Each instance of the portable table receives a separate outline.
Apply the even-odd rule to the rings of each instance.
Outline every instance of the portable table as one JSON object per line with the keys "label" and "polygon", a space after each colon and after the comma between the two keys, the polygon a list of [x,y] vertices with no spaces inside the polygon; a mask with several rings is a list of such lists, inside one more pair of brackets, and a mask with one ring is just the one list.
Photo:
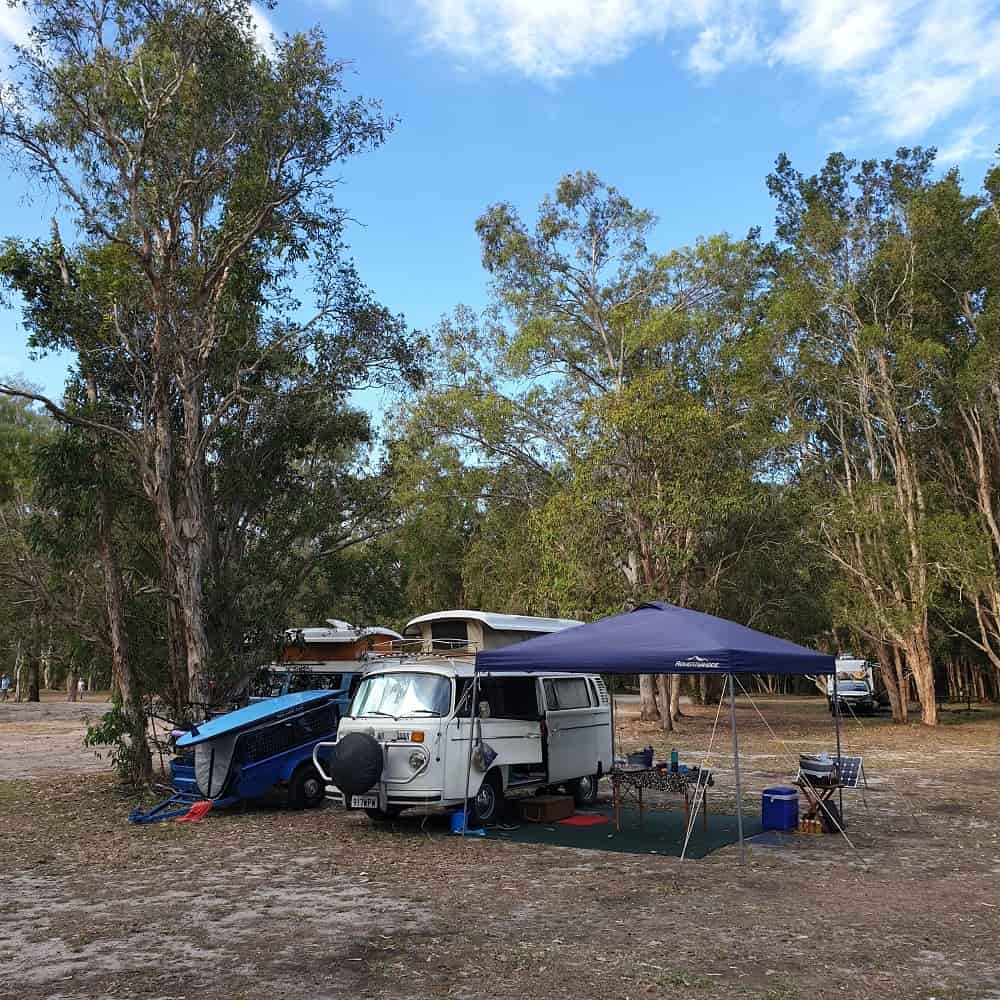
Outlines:
{"label": "portable table", "polygon": [[834,794],[845,789],[862,788],[862,797],[867,786],[862,757],[842,755],[839,759],[839,765],[837,770],[838,780],[834,782],[816,783],[805,778],[800,770],[794,783],[802,791],[808,806],[803,813],[803,819],[820,819],[822,814],[822,804],[832,798]]}
{"label": "portable table", "polygon": [[707,796],[708,786],[711,781],[711,772],[693,769],[686,773],[671,771],[667,768],[626,767],[613,768],[608,775],[612,784],[615,809],[616,829],[620,832],[623,800],[627,794],[635,794],[638,803],[641,827],[645,806],[643,792],[649,790],[683,795],[685,804],[685,815],[689,822],[692,796],[696,789],[702,788],[701,807],[704,827],[707,831]]}

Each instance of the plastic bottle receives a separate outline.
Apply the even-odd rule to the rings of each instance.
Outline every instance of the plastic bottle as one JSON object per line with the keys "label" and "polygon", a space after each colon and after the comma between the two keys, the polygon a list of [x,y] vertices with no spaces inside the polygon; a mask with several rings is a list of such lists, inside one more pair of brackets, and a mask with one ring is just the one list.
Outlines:
{"label": "plastic bottle", "polygon": [[672,773],[677,773],[679,766],[679,755],[677,749],[673,748],[672,747],[670,755],[670,769]]}

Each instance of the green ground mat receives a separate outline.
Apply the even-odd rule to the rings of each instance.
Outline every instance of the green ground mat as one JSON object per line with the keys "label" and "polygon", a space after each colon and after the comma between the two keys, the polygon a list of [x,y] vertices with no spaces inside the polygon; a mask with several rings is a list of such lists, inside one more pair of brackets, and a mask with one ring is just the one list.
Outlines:
{"label": "green ground mat", "polygon": [[[578,826],[559,823],[531,823],[522,821],[517,829],[512,831],[488,830],[489,839],[635,854],[680,855],[686,828],[685,813],[681,810],[645,810],[641,829],[638,809],[623,809],[622,830],[616,831],[613,812],[600,810],[593,813],[608,817],[608,822],[590,826]],[[710,813],[707,832],[703,828],[701,816],[697,817],[685,857],[700,859],[717,849],[738,842],[737,820],[735,816]],[[762,829],[759,817],[744,815],[744,839],[760,833]]]}

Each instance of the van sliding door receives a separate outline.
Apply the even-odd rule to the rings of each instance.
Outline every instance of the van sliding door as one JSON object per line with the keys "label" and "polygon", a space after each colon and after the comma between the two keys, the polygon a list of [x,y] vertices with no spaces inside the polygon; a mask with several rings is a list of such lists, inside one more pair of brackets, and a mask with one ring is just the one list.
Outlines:
{"label": "van sliding door", "polygon": [[558,677],[543,679],[543,688],[546,704],[548,781],[553,784],[595,773],[602,758],[606,756],[608,721],[608,709],[600,705],[597,695],[588,677]]}

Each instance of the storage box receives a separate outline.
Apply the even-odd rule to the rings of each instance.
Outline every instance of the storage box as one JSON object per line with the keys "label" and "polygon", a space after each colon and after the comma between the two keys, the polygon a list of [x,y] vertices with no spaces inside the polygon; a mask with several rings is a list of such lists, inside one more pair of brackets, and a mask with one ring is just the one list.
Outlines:
{"label": "storage box", "polygon": [[538,796],[521,801],[521,810],[522,816],[526,821],[543,823],[556,821],[570,817],[575,811],[574,799],[569,796]]}
{"label": "storage box", "polygon": [[798,825],[798,790],[792,787],[776,787],[763,790],[762,796],[762,825],[763,829],[784,830],[796,830]]}

